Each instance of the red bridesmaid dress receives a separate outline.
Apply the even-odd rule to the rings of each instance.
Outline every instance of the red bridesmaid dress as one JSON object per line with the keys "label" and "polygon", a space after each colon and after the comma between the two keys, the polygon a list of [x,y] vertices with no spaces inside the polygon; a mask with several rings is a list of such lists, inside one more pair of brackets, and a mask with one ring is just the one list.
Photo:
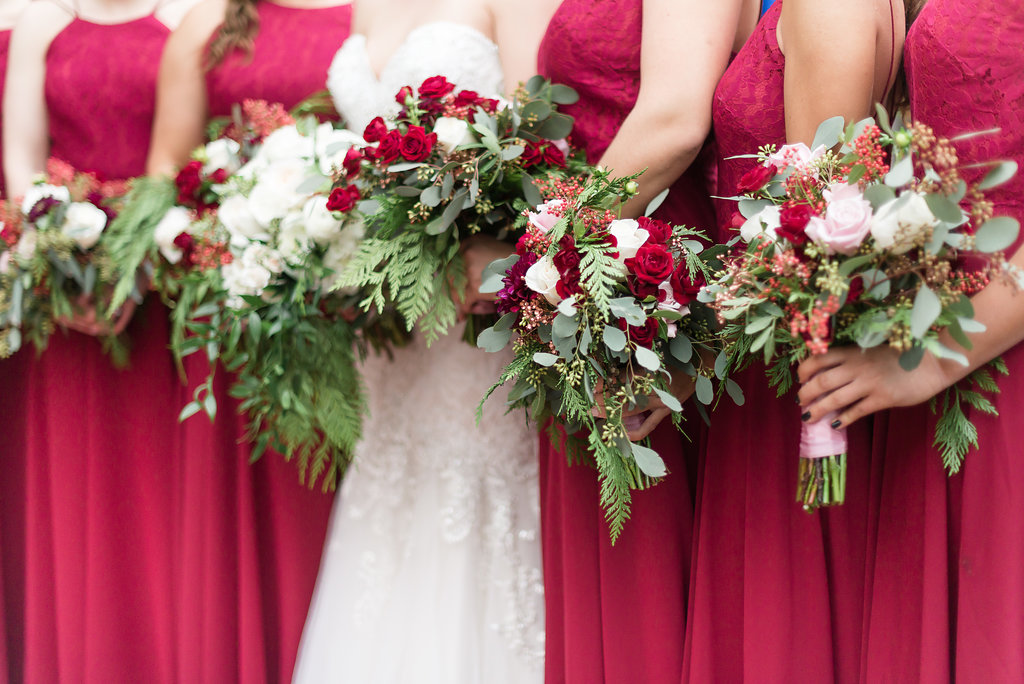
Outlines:
{"label": "red bridesmaid dress", "polygon": [[[568,465],[564,450],[541,435],[540,452],[542,536],[546,605],[546,682],[610,682],[678,683],[683,651],[693,516],[692,482],[696,448],[666,422],[652,433],[652,444],[666,460],[672,473],[659,486],[634,495],[631,518],[613,547],[599,502],[599,486],[594,468]],[[539,70],[549,79],[576,88],[581,100],[564,110],[577,119],[571,141],[594,163],[601,157],[636,102],[640,81],[642,0],[565,0],[554,15],[539,49]],[[695,163],[673,186],[657,217],[695,227],[712,226],[714,219],[700,163]],[[696,412],[688,412],[686,429],[698,444],[703,425]]]}
{"label": "red bridesmaid dress", "polygon": [[[867,421],[849,428],[848,477],[846,505],[808,514],[795,501],[801,420],[794,390],[779,399],[768,384],[763,365],[757,364],[734,377],[746,394],[743,408],[723,400],[714,412],[708,432],[698,502],[684,681],[855,682],[859,672],[866,552],[869,534],[871,429]],[[784,59],[775,37],[782,1],[770,8],[720,80],[713,102],[713,121],[719,157],[718,178],[720,195],[730,195],[756,160],[727,158],[755,152],[761,145],[786,143],[783,103]],[[735,202],[718,201],[717,242],[725,242],[735,234],[730,228]]]}
{"label": "red bridesmaid dress", "polygon": [[[23,532],[14,556],[22,563],[23,605],[7,606],[13,676],[31,681],[171,681],[174,676],[172,641],[174,580],[177,474],[176,377],[168,345],[167,312],[152,298],[138,309],[126,332],[132,348],[129,367],[119,371],[102,352],[98,339],[73,332],[55,332],[43,356],[29,359],[31,373],[19,399],[24,405],[26,439],[24,487],[18,498],[4,502],[23,517]],[[105,179],[129,178],[143,173],[153,115],[157,64],[169,30],[151,15],[119,24],[97,24],[76,16],[53,40],[46,57],[45,94],[52,154]]]}
{"label": "red bridesmaid dress", "polygon": [[[888,420],[876,560],[866,634],[866,680],[997,682],[1024,681],[1024,467],[1019,426],[1024,397],[1024,343],[1003,354],[1011,375],[998,379],[1001,393],[993,399],[999,418],[968,413],[978,430],[979,448],[967,454],[961,474],[947,480],[938,454],[931,446],[934,419],[926,405],[892,411],[881,420]],[[988,192],[996,215],[1012,216],[1024,225],[1024,33],[1024,6],[996,1],[930,0],[911,28],[905,46],[905,61],[912,117],[933,127],[936,135],[950,138],[963,133],[999,128],[999,132],[955,142],[961,167],[1002,159],[1016,160],[1020,170],[1011,181]],[[985,168],[962,169],[967,180],[978,180]]]}
{"label": "red bridesmaid dress", "polygon": [[[238,402],[227,394],[231,376],[219,368],[215,388],[219,416],[214,424],[200,413],[181,424],[179,455],[183,470],[183,531],[182,586],[197,589],[182,605],[178,631],[183,657],[180,664],[183,681],[212,683],[237,680],[251,682],[290,681],[302,630],[317,575],[332,502],[331,496],[300,484],[297,465],[270,451],[250,465],[251,446],[245,439],[246,417],[238,414]],[[327,68],[337,49],[349,34],[351,6],[345,5],[315,9],[291,8],[263,0],[257,3],[259,26],[251,57],[236,51],[205,75],[210,117],[230,115],[234,104],[247,99],[263,99],[290,108],[309,95],[325,88]],[[201,353],[185,358],[189,384],[176,390],[177,409],[189,401],[196,386],[206,378],[210,366]]]}

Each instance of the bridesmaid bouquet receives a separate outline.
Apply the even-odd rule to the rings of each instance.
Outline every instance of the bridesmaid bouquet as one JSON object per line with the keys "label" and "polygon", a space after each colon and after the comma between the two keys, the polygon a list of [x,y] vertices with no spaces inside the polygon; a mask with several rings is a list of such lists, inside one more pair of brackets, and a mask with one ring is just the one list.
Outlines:
{"label": "bridesmaid bouquet", "polygon": [[341,281],[346,286],[368,288],[362,308],[381,310],[391,302],[410,330],[417,324],[429,342],[446,332],[456,319],[456,301],[462,301],[467,280],[460,252],[462,241],[479,233],[507,240],[512,230],[521,226],[521,212],[542,201],[534,180],[584,173],[584,165],[571,154],[563,139],[572,131],[572,118],[557,112],[557,105],[574,103],[578,96],[570,88],[533,77],[509,104],[482,97],[472,91],[458,91],[442,75],[429,78],[415,90],[407,85],[395,96],[402,109],[390,126],[379,116],[365,128],[361,179],[368,186],[371,200],[365,203],[368,235]]}
{"label": "bridesmaid bouquet", "polygon": [[[353,178],[358,168],[345,160],[362,138],[348,131],[308,117],[279,126],[253,140],[235,135],[229,127],[223,136],[201,148],[175,178],[173,203],[147,232],[145,255],[154,265],[154,286],[173,306],[172,346],[179,357],[203,351],[211,363],[210,374],[181,413],[182,421],[203,410],[213,420],[217,409],[212,386],[217,363],[235,374],[230,391],[249,416],[249,437],[254,443],[254,459],[270,446],[290,457],[297,454],[301,472],[313,483],[323,474],[325,489],[338,480],[360,435],[365,405],[360,377],[356,369],[357,332],[367,317],[357,317],[355,291],[339,287],[338,280],[363,236],[363,222],[354,208],[361,192],[356,186],[331,191],[337,180]],[[138,231],[125,230],[124,238]]]}
{"label": "bridesmaid bouquet", "polygon": [[[673,375],[685,374],[696,378],[696,397],[706,405],[713,400],[712,370],[702,363],[717,346],[709,323],[714,321],[694,299],[705,280],[712,255],[704,250],[698,232],[645,217],[636,220],[617,218],[617,206],[637,191],[633,178],[613,179],[599,169],[590,180],[556,181],[546,187],[549,200],[527,213],[528,223],[513,256],[490,265],[482,290],[497,292],[498,323],[480,334],[477,346],[494,353],[511,345],[515,356],[487,396],[504,383],[512,382],[509,408],[523,408],[538,425],[554,418],[568,427],[571,459],[575,460],[590,452],[599,472],[601,498],[614,542],[628,517],[632,489],[644,489],[669,473],[664,462],[652,448],[628,440],[626,410],[645,407],[650,396],[657,396],[671,412],[673,424],[680,425],[682,406],[669,389]],[[737,384],[727,379],[727,389],[742,402]],[[595,418],[594,408],[603,403],[605,418]],[[660,202],[659,198],[647,209],[650,214]]]}
{"label": "bridesmaid bouquet", "polygon": [[[974,318],[969,297],[995,278],[1022,279],[1006,265],[1002,251],[1014,243],[1020,229],[1015,219],[993,216],[983,191],[1007,180],[1015,172],[1012,163],[997,164],[979,184],[968,187],[958,173],[955,149],[921,123],[892,127],[881,107],[877,117],[846,126],[838,116],[821,124],[811,149],[802,144],[763,148],[755,157],[762,163],[740,179],[738,238],[746,247],[727,259],[718,277],[699,297],[716,311],[730,345],[731,365],[745,364],[761,354],[771,381],[783,394],[792,384],[790,367],[811,354],[824,354],[832,345],[855,344],[866,350],[884,343],[901,352],[900,365],[911,371],[926,353],[967,363],[963,354],[940,343],[943,330],[967,350],[972,346],[964,333],[984,330]],[[846,431],[831,429],[832,416],[803,427],[797,499],[808,509],[844,502]],[[991,403],[966,385],[948,390],[934,440],[951,472],[956,472],[976,432],[960,408],[962,400],[982,412],[995,413]],[[978,389],[996,390],[991,378],[984,369],[972,378]],[[967,270],[962,262],[965,256],[977,263]]]}
{"label": "bridesmaid bouquet", "polygon": [[[47,173],[26,192],[20,203],[7,202],[0,211],[0,358],[10,356],[19,350],[26,335],[39,351],[45,348],[56,323],[110,300],[114,283],[120,272],[109,252],[106,230],[118,210],[126,187],[122,182],[102,182],[93,174],[79,172],[61,160],[49,159]],[[127,361],[127,350],[113,332],[119,312],[113,309],[106,317],[99,311],[100,321],[111,332],[101,337],[104,347],[120,365]],[[134,276],[126,278],[125,295],[142,301]]]}

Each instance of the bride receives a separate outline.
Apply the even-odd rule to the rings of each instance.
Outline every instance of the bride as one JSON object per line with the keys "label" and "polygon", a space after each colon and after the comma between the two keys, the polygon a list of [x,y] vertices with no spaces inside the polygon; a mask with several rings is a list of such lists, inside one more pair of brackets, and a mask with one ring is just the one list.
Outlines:
{"label": "bride", "polygon": [[[543,681],[544,626],[535,436],[519,415],[502,415],[501,401],[490,401],[477,427],[475,406],[508,359],[467,346],[457,329],[428,348],[420,339],[395,352],[393,361],[381,356],[368,359],[362,370],[368,388],[370,411],[361,443],[336,500],[316,588],[303,634],[294,682],[530,683]],[[352,130],[361,131],[374,116],[396,113],[395,93],[404,85],[418,86],[426,78],[441,74],[460,88],[491,96],[506,92],[535,73],[538,45],[557,0],[369,0],[354,4],[353,34],[336,53],[327,82],[338,110]],[[486,246],[471,247],[466,256],[471,270],[487,261]]]}

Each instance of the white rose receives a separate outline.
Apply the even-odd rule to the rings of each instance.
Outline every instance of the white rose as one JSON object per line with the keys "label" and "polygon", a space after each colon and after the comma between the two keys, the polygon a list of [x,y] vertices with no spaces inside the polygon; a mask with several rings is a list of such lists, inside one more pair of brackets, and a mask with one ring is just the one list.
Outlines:
{"label": "white rose", "polygon": [[780,208],[775,205],[769,205],[753,216],[747,219],[741,227],[740,230],[741,239],[748,243],[763,233],[767,235],[773,241],[777,239],[776,229],[780,227]]}
{"label": "white rose", "polygon": [[37,245],[37,232],[33,229],[28,229],[23,232],[19,240],[14,247],[14,251],[18,261],[22,263],[26,263],[34,257]]}
{"label": "white rose", "polygon": [[275,130],[265,137],[262,144],[257,153],[261,157],[266,161],[272,164],[281,160],[312,159],[314,152],[314,141],[312,137],[302,135],[294,125],[289,125]]}
{"label": "white rose", "polygon": [[304,205],[302,211],[303,220],[305,224],[306,233],[313,239],[321,244],[325,244],[339,233],[342,223],[334,217],[332,212],[327,209],[328,197],[321,195],[309,198]]}
{"label": "white rose", "polygon": [[549,256],[543,256],[526,271],[524,279],[527,287],[541,295],[551,304],[555,305],[561,301],[561,297],[557,294],[556,286],[560,277],[558,270]]}
{"label": "white rose", "polygon": [[68,188],[63,186],[55,186],[47,184],[39,184],[31,186],[26,190],[21,207],[22,213],[28,214],[37,203],[42,199],[47,197],[51,197],[58,200],[63,203],[70,203],[70,194]]}
{"label": "white rose", "polygon": [[228,138],[220,138],[207,144],[204,149],[206,158],[206,162],[203,167],[204,173],[211,173],[219,169],[223,169],[230,173],[235,172],[239,167],[239,158],[240,144]]}
{"label": "white rose", "polygon": [[181,234],[187,231],[191,224],[190,212],[182,207],[171,207],[154,229],[154,240],[163,256],[170,264],[177,264],[183,256],[183,251],[174,244],[174,240]]}
{"label": "white rose", "polygon": [[923,195],[915,192],[909,192],[879,208],[872,220],[870,231],[878,248],[897,254],[905,253],[915,246],[922,235],[927,229],[936,225],[937,219],[930,210]]}
{"label": "white rose", "polygon": [[317,127],[315,142],[315,151],[320,171],[326,176],[330,176],[336,168],[341,169],[345,158],[350,147],[357,147],[365,144],[362,136],[346,129],[335,129],[328,121]]}
{"label": "white rose", "polygon": [[108,218],[106,213],[98,207],[88,202],[73,202],[67,208],[64,221],[61,230],[64,235],[73,239],[81,249],[87,250],[97,244],[106,226]]}
{"label": "white rose", "polygon": [[227,306],[234,308],[240,308],[244,306],[242,295],[262,295],[264,289],[269,285],[272,273],[264,267],[257,264],[247,263],[241,259],[236,259],[222,268],[223,284],[229,296]]}
{"label": "white rose", "polygon": [[281,253],[277,250],[266,245],[258,243],[252,243],[242,252],[241,261],[244,265],[251,266],[259,266],[274,274],[279,274],[283,272],[284,268],[284,261]]}
{"label": "white rose", "polygon": [[618,252],[618,262],[625,274],[625,260],[635,257],[638,250],[649,238],[649,232],[645,229],[640,227],[638,222],[633,219],[619,219],[611,222],[608,227],[608,232],[615,238]]}
{"label": "white rose", "polygon": [[268,228],[275,219],[282,219],[291,209],[300,207],[306,197],[297,192],[297,189],[310,174],[309,164],[298,159],[286,159],[272,164],[261,173],[258,181],[249,195],[248,208],[252,215],[261,226]]}
{"label": "white rose", "polygon": [[219,221],[228,231],[234,244],[242,246],[251,241],[256,240],[266,241],[270,239],[270,235],[254,216],[250,206],[250,200],[239,194],[230,196],[221,203],[217,215]]}
{"label": "white rose", "polygon": [[445,154],[451,154],[458,146],[475,142],[475,138],[467,122],[461,119],[450,117],[440,117],[436,122],[433,131],[437,136],[437,144],[441,147]]}
{"label": "white rose", "polygon": [[311,251],[313,244],[306,230],[305,222],[301,213],[296,211],[286,216],[281,222],[276,242],[277,248],[287,263],[298,266],[303,264]]}

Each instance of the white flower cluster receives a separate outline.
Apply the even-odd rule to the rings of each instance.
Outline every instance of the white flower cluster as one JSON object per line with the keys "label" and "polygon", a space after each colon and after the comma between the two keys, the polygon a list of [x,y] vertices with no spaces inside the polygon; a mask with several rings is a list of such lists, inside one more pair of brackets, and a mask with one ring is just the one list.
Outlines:
{"label": "white flower cluster", "polygon": [[[38,202],[44,199],[51,198],[65,205],[63,221],[60,226],[61,233],[73,240],[80,249],[89,250],[98,243],[107,225],[108,217],[104,211],[90,202],[72,202],[68,187],[39,183],[28,188],[22,201],[21,207],[23,214],[28,215]],[[27,228],[15,248],[15,255],[21,261],[30,260],[35,250],[36,240],[35,230]]]}

